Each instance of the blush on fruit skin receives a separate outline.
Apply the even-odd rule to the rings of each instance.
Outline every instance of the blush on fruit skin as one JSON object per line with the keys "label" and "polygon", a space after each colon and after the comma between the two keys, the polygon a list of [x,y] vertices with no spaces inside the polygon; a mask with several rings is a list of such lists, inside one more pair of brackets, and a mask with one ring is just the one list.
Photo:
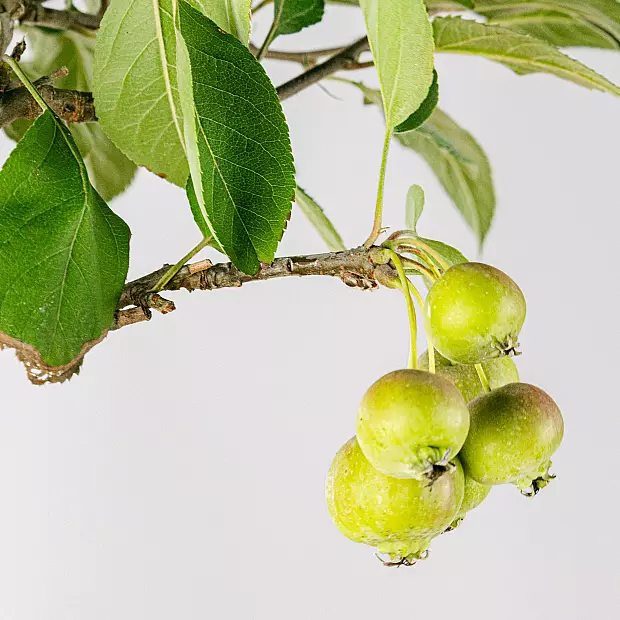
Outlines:
{"label": "blush on fruit skin", "polygon": [[380,553],[388,554],[393,560],[407,559],[411,561],[424,556],[432,538],[443,532],[456,516],[463,501],[464,489],[464,476],[461,464],[455,459],[452,468],[431,484],[413,479],[400,479],[384,475],[373,467],[364,456],[354,436],[339,450],[330,468],[326,485],[326,501],[331,518],[342,533],[353,541],[376,547]]}
{"label": "blush on fruit skin", "polygon": [[365,456],[375,468],[387,475],[403,478],[433,479],[445,469],[449,460],[457,455],[466,438],[469,427],[469,412],[461,394],[451,381],[441,376],[418,370],[398,370],[387,374],[374,383],[363,397],[357,416],[357,438]]}
{"label": "blush on fruit skin", "polygon": [[[436,373],[449,379],[454,383],[461,393],[464,399],[468,403],[476,397],[486,393],[484,389],[474,365],[453,363],[436,351],[435,356]],[[481,363],[492,390],[511,383],[519,382],[519,375],[517,367],[513,359],[508,355]],[[428,370],[428,350],[419,357],[418,364],[420,369]]]}
{"label": "blush on fruit skin", "polygon": [[476,398],[469,405],[471,420],[470,431],[460,456],[468,475],[481,484],[491,485],[513,483],[526,494],[534,494],[550,480],[549,470],[551,457],[562,441],[564,429],[563,419],[560,411],[553,399],[541,389],[525,383],[513,383]]}
{"label": "blush on fruit skin", "polygon": [[503,272],[486,264],[472,262],[453,265],[431,287],[425,303],[425,317],[426,329],[436,349],[449,360],[462,364],[473,364],[514,353],[518,343],[518,337],[525,318],[526,304],[523,294],[515,282]]}

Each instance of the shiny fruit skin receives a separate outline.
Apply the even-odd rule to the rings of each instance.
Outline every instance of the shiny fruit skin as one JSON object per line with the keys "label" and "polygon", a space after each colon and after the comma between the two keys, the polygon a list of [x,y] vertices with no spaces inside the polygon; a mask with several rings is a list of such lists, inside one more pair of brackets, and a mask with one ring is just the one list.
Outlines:
{"label": "shiny fruit skin", "polygon": [[472,262],[453,265],[431,287],[425,303],[425,317],[426,329],[436,349],[444,356],[454,362],[464,364],[473,364],[482,362],[514,352],[526,312],[526,303],[522,292],[513,280],[500,270],[485,264]]}
{"label": "shiny fruit skin", "polygon": [[[455,364],[437,352],[435,352],[435,363],[436,373],[449,379],[454,383],[461,393],[467,403],[485,392],[474,365]],[[505,356],[481,363],[490,385],[491,389],[496,389],[510,383],[519,382],[519,375],[517,367],[512,357]],[[428,370],[428,352],[426,351],[419,358],[419,369]]]}
{"label": "shiny fruit skin", "polygon": [[363,397],[357,416],[357,437],[363,453],[375,468],[387,475],[404,478],[432,478],[459,452],[466,438],[469,427],[469,415],[466,403],[452,382],[443,377],[419,370],[398,370],[387,374],[374,383]]}
{"label": "shiny fruit skin", "polygon": [[470,431],[460,456],[468,475],[481,484],[491,485],[513,483],[524,491],[532,486],[534,493],[549,480],[548,470],[550,465],[550,458],[562,442],[564,427],[561,412],[551,397],[539,388],[525,383],[513,383],[476,398],[469,405],[471,420]]}
{"label": "shiny fruit skin", "polygon": [[462,503],[464,492],[464,476],[461,464],[455,459],[453,469],[446,472],[432,484],[412,479],[400,479],[384,475],[373,467],[364,456],[355,436],[339,450],[330,468],[326,486],[327,505],[331,518],[342,533],[352,540],[372,546],[394,558],[419,558],[427,549],[431,539],[446,529],[456,516]]}

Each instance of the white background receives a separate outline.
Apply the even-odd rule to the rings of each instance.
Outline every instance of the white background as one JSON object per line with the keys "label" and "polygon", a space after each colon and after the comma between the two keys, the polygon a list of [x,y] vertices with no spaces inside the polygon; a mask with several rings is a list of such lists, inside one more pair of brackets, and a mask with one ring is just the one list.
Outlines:
{"label": "white background", "polygon": [[[372,549],[348,541],[332,525],[324,505],[324,479],[334,453],[353,433],[356,408],[364,390],[380,375],[405,363],[408,348],[405,306],[397,292],[361,293],[328,278],[274,281],[231,290],[174,294],[178,312],[114,334],[89,354],[81,375],[63,386],[32,388],[11,352],[0,353],[0,616],[1,620],[337,619],[374,620],[381,617],[535,620],[617,617],[620,543],[618,532],[618,356],[619,100],[546,76],[518,77],[504,67],[471,57],[439,56],[441,107],[476,136],[493,162],[499,211],[482,258],[508,272],[522,287],[529,303],[519,366],[523,379],[545,388],[561,406],[566,420],[566,438],[553,463],[559,478],[532,501],[510,487],[498,487],[458,531],[435,540],[430,560],[408,569],[387,569],[374,559]],[[316,86],[284,104],[293,139],[299,183],[324,206],[350,246],[360,243],[370,230],[383,127],[378,110],[361,105],[359,93],[341,84],[325,84],[335,99]],[[135,185],[111,205],[133,227],[131,276],[139,276],[179,257],[199,239],[182,191],[142,171]],[[403,226],[405,191],[414,181],[424,186],[428,200],[421,232],[459,246],[469,257],[476,257],[476,242],[423,161],[396,145],[389,163],[385,222],[395,228]],[[323,24],[274,46],[304,48],[351,41],[363,28],[355,10],[332,9]],[[323,251],[323,244],[296,209],[279,254]],[[620,55],[611,51],[581,50],[573,54],[620,83]],[[276,84],[298,71],[294,65],[269,63]],[[13,145],[1,138],[3,159]],[[253,38],[264,37],[264,19]],[[373,83],[372,71],[357,76]]]}

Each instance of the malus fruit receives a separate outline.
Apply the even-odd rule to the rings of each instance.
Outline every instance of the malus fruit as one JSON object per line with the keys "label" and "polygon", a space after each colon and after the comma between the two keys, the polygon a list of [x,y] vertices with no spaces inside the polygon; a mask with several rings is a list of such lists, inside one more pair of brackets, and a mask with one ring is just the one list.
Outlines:
{"label": "malus fruit", "polygon": [[526,494],[534,494],[552,478],[549,474],[550,458],[562,441],[564,427],[561,412],[552,398],[541,389],[525,383],[513,383],[478,397],[469,404],[471,419],[470,431],[460,456],[468,475],[478,482],[489,485],[514,483]]}
{"label": "malus fruit", "polygon": [[[435,367],[436,373],[449,379],[454,383],[461,393],[466,403],[485,392],[474,365],[456,364],[447,359],[438,352],[435,352]],[[512,358],[505,356],[482,363],[483,369],[489,382],[491,389],[496,389],[510,383],[519,382],[519,375],[516,365]],[[428,350],[419,357],[419,369],[428,370]]]}
{"label": "malus fruit", "polygon": [[401,479],[387,476],[373,468],[363,454],[355,436],[339,450],[330,468],[326,486],[326,499],[331,518],[343,534],[354,541],[376,547],[380,553],[387,554],[395,561],[404,560],[410,563],[425,554],[432,538],[444,531],[456,516],[463,501],[464,489],[464,476],[462,467],[456,459],[453,468],[431,484],[413,479]]}
{"label": "malus fruit", "polygon": [[486,264],[469,262],[452,266],[431,287],[425,303],[425,319],[427,331],[436,349],[444,356],[454,362],[464,364],[475,364],[513,353],[518,343],[518,337],[525,318],[526,310],[525,298],[516,283],[503,272]]}
{"label": "malus fruit", "polygon": [[401,478],[432,479],[449,467],[449,460],[456,456],[466,439],[469,427],[469,415],[466,403],[458,390],[451,381],[438,375],[418,370],[398,370],[387,374],[374,383],[363,397],[357,416],[357,437],[363,453],[373,466],[384,474]]}

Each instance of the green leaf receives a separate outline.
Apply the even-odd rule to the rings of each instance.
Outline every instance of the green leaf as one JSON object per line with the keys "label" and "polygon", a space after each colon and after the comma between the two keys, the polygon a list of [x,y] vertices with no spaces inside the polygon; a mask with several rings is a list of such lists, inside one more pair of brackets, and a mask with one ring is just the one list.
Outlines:
{"label": "green leaf", "polygon": [[[93,53],[95,44],[94,39],[69,31],[55,31],[30,28],[26,32],[29,53],[29,62],[21,64],[31,79],[36,79],[62,67],[67,67],[69,74],[55,82],[56,87],[90,92],[91,88]],[[87,167],[91,183],[105,200],[109,200],[124,191],[134,178],[136,170],[135,164],[122,154],[107,137],[98,123],[71,124],[70,129]],[[6,134],[16,141],[20,140],[33,121],[19,120],[4,128]]]}
{"label": "green leaf", "polygon": [[360,4],[364,15],[369,42],[379,77],[387,126],[392,129],[403,122],[420,107],[427,95],[433,79],[434,58],[432,29],[423,0],[361,0]]}
{"label": "green leaf", "polygon": [[295,201],[309,221],[325,242],[330,251],[344,251],[346,248],[341,237],[321,207],[301,188],[297,187],[295,195]]}
{"label": "green leaf", "polygon": [[324,12],[324,0],[274,0],[274,22],[275,32],[274,36],[290,34],[298,32],[304,28],[319,22],[322,20]]}
{"label": "green leaf", "polygon": [[185,117],[186,141],[191,170],[188,195],[192,199],[192,188],[199,208],[198,226],[208,229],[236,266],[246,273],[255,273],[263,262],[271,262],[286,225],[295,191],[294,170],[288,129],[276,91],[261,65],[249,51],[234,38],[221,32],[213,22],[184,2],[180,2],[180,28],[186,48],[185,55],[180,55],[179,66],[190,65],[182,74],[191,78],[191,84],[181,83]]}
{"label": "green leaf", "polygon": [[[402,145],[419,153],[427,162],[456,206],[475,233],[481,245],[491,225],[495,209],[495,196],[490,165],[484,151],[471,135],[452,120],[452,119],[437,107],[427,122],[414,131],[394,135]],[[350,82],[363,92],[366,103],[382,106],[380,92],[366,87],[362,84]]]}
{"label": "green leaf", "polygon": [[[127,0],[112,2],[104,17],[98,34],[95,55],[93,89],[98,117],[107,135],[131,160],[178,185],[185,187],[189,172],[184,145],[182,106],[179,98],[176,60],[177,48],[177,35],[174,25],[174,12],[178,5],[178,0]],[[205,13],[223,14],[222,5],[208,0],[191,0],[191,4]],[[231,11],[229,21],[218,25],[225,30],[235,23],[237,13]]]}
{"label": "green leaf", "polygon": [[172,0],[129,0],[125,2],[113,1],[105,14],[98,33],[95,54],[93,90],[98,118],[107,135],[131,160],[178,185],[184,186],[188,176],[188,168],[183,145],[183,124],[178,93],[176,62],[176,38],[172,14]]}
{"label": "green leaf", "polygon": [[502,63],[520,75],[541,72],[548,73],[585,87],[611,93],[620,96],[620,88],[599,74],[577,61],[572,59],[545,42],[501,27],[453,17],[437,18],[433,21],[435,36],[435,44],[437,52],[458,53],[477,55]]}
{"label": "green leaf", "polygon": [[568,47],[579,46],[620,49],[620,3],[616,0],[590,0],[578,2],[574,0],[539,0],[532,2],[525,0],[479,0],[476,5],[477,12],[489,18],[490,22],[525,34],[529,34],[559,47]]}
{"label": "green leaf", "polygon": [[221,28],[234,36],[245,45],[248,46],[251,24],[251,0],[205,0],[201,2],[198,0],[194,3],[195,8],[200,9]]}
{"label": "green leaf", "polygon": [[88,343],[100,338],[113,323],[115,310],[127,275],[130,232],[126,224],[113,213],[89,183],[86,169],[70,132],[50,111],[46,111],[33,125],[12,152],[0,173],[0,291],[0,330],[5,333],[0,342],[16,347],[21,358],[45,367],[77,366]]}
{"label": "green leaf", "polygon": [[433,72],[433,81],[425,99],[417,110],[402,123],[398,125],[394,128],[395,133],[402,133],[414,130],[427,121],[433,111],[438,106],[439,96],[438,76],[435,70]]}
{"label": "green leaf", "polygon": [[470,134],[459,126],[446,114],[437,108],[430,119],[416,131],[397,135],[397,139],[406,147],[418,152],[427,162],[434,172],[460,212],[478,237],[481,245],[490,228],[495,209],[495,197],[490,165],[483,150]]}
{"label": "green leaf", "polygon": [[425,201],[425,197],[424,190],[418,185],[414,185],[408,190],[406,204],[406,227],[411,230],[417,233],[417,223],[423,212]]}

